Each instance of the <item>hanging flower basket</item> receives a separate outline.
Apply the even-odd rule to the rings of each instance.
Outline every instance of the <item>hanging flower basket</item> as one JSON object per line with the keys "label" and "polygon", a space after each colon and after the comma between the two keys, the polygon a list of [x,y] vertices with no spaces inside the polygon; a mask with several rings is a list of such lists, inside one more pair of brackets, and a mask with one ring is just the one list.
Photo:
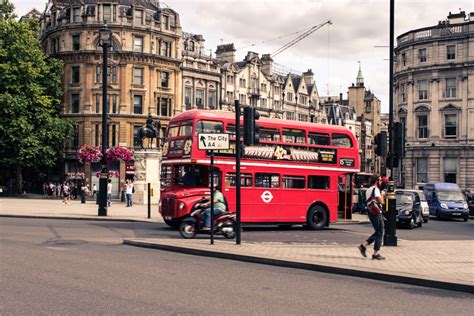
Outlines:
{"label": "hanging flower basket", "polygon": [[105,157],[106,161],[111,162],[118,160],[122,160],[126,162],[133,160],[133,151],[131,151],[126,148],[120,146],[116,146],[114,147],[108,148],[105,153]]}
{"label": "hanging flower basket", "polygon": [[82,164],[86,164],[98,162],[102,159],[102,153],[100,148],[96,146],[90,146],[85,144],[78,150],[77,155],[77,157],[78,161]]}

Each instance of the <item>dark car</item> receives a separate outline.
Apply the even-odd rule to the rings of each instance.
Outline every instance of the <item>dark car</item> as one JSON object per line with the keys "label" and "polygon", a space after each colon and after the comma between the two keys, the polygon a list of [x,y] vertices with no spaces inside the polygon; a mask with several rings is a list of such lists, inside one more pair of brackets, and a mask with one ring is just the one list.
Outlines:
{"label": "dark car", "polygon": [[396,197],[397,221],[397,226],[404,226],[410,229],[412,229],[417,226],[417,227],[421,227],[423,223],[422,208],[421,204],[419,199],[416,199],[415,193],[411,192],[401,191],[397,191],[395,195]]}
{"label": "dark car", "polygon": [[466,195],[467,202],[469,209],[469,216],[474,216],[474,193],[471,193]]}
{"label": "dark car", "polygon": [[424,194],[424,192],[420,190],[419,190],[398,189],[397,188],[396,192],[406,192],[413,193],[415,196],[415,202],[420,202],[422,211],[423,223],[428,223],[430,215],[429,210],[429,206]]}

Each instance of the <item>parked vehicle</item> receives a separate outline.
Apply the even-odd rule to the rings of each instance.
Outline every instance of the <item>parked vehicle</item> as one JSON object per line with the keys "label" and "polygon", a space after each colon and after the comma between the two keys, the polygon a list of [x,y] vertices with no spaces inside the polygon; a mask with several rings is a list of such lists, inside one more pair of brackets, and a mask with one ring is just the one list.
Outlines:
{"label": "parked vehicle", "polygon": [[467,194],[466,199],[467,197],[467,202],[469,210],[469,214],[470,216],[474,216],[474,193],[469,193],[471,194]]}
{"label": "parked vehicle", "polygon": [[405,226],[411,229],[422,226],[423,222],[422,210],[421,201],[417,199],[415,193],[411,192],[400,191],[396,191],[395,195],[396,197],[397,221],[397,226]]}
{"label": "parked vehicle", "polygon": [[438,218],[461,218],[465,221],[467,221],[469,216],[469,209],[462,192],[457,184],[449,183],[429,183],[424,186],[423,190],[429,205],[430,215],[436,216]]}
{"label": "parked vehicle", "polygon": [[[204,210],[208,207],[202,206],[209,201],[209,200],[204,197],[197,202],[194,206],[192,211],[190,215],[182,220],[179,228],[179,232],[182,237],[188,239],[194,238],[196,234],[202,232],[203,224],[203,219],[202,217]],[[236,229],[236,225],[235,214],[233,213],[226,212],[214,218],[214,234],[219,235],[219,234],[223,235],[226,239],[231,239],[235,237]],[[210,231],[206,231],[206,233],[210,233]]]}
{"label": "parked vehicle", "polygon": [[430,214],[429,211],[429,206],[425,196],[424,192],[420,190],[419,190],[398,189],[397,188],[396,192],[406,192],[413,193],[415,197],[415,201],[420,203],[423,220],[424,223],[428,223]]}

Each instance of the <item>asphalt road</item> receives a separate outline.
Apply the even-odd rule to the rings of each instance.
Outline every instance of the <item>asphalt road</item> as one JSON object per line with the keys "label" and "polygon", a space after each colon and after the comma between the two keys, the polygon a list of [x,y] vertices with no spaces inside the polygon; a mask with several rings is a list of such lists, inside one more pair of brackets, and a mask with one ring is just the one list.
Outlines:
{"label": "asphalt road", "polygon": [[349,314],[360,315],[369,313],[437,315],[446,314],[468,315],[474,307],[473,296],[468,294],[416,287],[320,273],[180,254],[121,245],[122,238],[140,235],[149,230],[153,234],[157,229],[152,225],[128,223],[1,218],[0,223],[1,252],[0,263],[1,286],[0,291],[0,314],[65,314],[69,313],[94,314],[202,314],[215,315],[219,314],[280,315]]}

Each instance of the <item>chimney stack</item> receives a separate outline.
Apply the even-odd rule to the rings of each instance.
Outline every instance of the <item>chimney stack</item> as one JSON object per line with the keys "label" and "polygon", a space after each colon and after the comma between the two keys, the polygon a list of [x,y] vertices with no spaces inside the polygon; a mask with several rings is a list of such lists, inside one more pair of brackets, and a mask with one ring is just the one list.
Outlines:
{"label": "chimney stack", "polygon": [[225,44],[219,45],[217,46],[216,55],[216,59],[220,61],[224,61],[228,63],[234,63],[235,61],[235,52],[236,50],[233,43],[229,44]]}
{"label": "chimney stack", "polygon": [[273,60],[270,56],[270,54],[263,54],[261,59],[262,63],[262,72],[263,72],[267,75],[271,76],[273,73]]}

